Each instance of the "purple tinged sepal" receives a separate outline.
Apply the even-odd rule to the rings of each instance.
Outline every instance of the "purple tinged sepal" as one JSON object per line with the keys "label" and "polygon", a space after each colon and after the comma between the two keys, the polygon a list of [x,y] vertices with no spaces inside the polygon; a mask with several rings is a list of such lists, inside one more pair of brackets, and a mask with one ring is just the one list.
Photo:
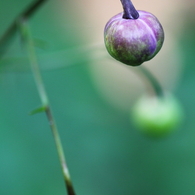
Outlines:
{"label": "purple tinged sepal", "polygon": [[111,18],[106,25],[104,31],[104,38],[106,47],[108,52],[112,57],[121,62],[127,65],[138,66],[142,64],[142,63],[151,59],[158,53],[162,46],[164,41],[164,32],[162,27],[160,23],[156,17],[152,14],[148,12],[144,11],[138,11],[140,17],[136,19],[123,19],[123,13],[120,13]]}

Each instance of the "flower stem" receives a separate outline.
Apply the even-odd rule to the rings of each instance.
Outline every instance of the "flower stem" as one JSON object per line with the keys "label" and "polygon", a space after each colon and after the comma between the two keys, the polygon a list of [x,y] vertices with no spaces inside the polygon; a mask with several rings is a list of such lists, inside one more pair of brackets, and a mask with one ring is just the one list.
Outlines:
{"label": "flower stem", "polygon": [[19,24],[20,25],[21,33],[26,44],[26,46],[28,53],[30,63],[37,87],[40,97],[42,103],[51,129],[52,131],[56,146],[57,151],[61,166],[64,179],[68,195],[75,195],[74,189],[71,180],[64,153],[62,145],[56,124],[50,107],[47,94],[45,89],[40,70],[38,64],[33,42],[30,30],[26,20],[21,20]]}
{"label": "flower stem", "polygon": [[121,0],[121,2],[123,6],[124,11],[123,18],[126,19],[137,19],[139,18],[139,14],[135,8],[131,0]]}
{"label": "flower stem", "polygon": [[18,15],[5,32],[0,39],[0,57],[2,57],[10,43],[13,37],[17,31],[18,25],[17,27],[18,21],[18,19],[23,18],[27,19],[32,16],[43,3],[47,1],[48,0],[37,0],[35,1],[34,1],[22,12]]}
{"label": "flower stem", "polygon": [[164,96],[164,92],[159,82],[158,81],[148,69],[142,66],[140,66],[139,69],[140,71],[144,76],[149,83],[150,85],[157,97],[162,98]]}

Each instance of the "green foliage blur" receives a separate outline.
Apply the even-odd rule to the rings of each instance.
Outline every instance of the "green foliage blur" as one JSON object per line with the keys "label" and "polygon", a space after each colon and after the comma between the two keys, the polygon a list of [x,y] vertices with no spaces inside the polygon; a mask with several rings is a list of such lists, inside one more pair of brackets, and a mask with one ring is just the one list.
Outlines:
{"label": "green foliage blur", "polygon": [[[71,50],[71,52],[63,52],[84,44],[86,39],[81,36],[81,25],[74,22],[74,15],[69,8],[70,1],[49,1],[39,9],[30,21],[32,33],[38,45],[37,52],[45,84],[60,133],[75,190],[78,195],[162,195],[174,195],[195,194],[195,108],[195,90],[194,86],[195,80],[195,54],[195,39],[194,35],[195,23],[194,17],[187,16],[183,34],[178,41],[182,51],[182,57],[184,66],[181,78],[175,93],[182,104],[185,111],[185,122],[173,133],[164,139],[151,139],[138,132],[131,122],[128,113],[120,111],[108,104],[101,98],[93,84],[87,67],[91,64],[87,53],[82,54],[80,50]],[[41,104],[33,77],[29,65],[25,50],[21,43],[22,41],[17,33],[8,50],[0,61],[0,195],[65,195],[66,191],[52,135],[44,113],[29,116],[30,112]],[[13,20],[31,1],[27,0],[8,1],[0,1],[0,32],[1,36]]]}

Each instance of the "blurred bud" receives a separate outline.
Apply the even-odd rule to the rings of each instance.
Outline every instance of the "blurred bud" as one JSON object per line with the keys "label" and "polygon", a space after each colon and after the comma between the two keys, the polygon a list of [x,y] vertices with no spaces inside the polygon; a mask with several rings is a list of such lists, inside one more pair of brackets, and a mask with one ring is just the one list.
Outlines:
{"label": "blurred bud", "polygon": [[167,95],[161,98],[157,97],[152,97],[146,96],[141,98],[135,105],[132,110],[131,115],[132,122],[137,126],[139,130],[148,135],[154,137],[160,137],[166,135],[171,132],[179,125],[183,118],[183,114],[181,106],[177,100],[172,96],[171,95]]}
{"label": "blurred bud", "polygon": [[121,62],[128,65],[135,66],[141,65],[142,63],[151,59],[158,53],[162,46],[164,39],[164,32],[162,27],[160,23],[156,17],[150,13],[143,11],[138,11],[139,15],[138,19],[123,19],[123,13],[120,13],[111,18],[106,25],[104,30],[104,34],[105,44],[108,52],[112,57]]}

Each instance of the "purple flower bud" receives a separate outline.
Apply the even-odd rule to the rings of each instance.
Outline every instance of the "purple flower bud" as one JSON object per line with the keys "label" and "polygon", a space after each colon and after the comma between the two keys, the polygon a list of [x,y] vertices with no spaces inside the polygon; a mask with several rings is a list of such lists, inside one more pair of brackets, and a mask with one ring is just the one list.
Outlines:
{"label": "purple flower bud", "polygon": [[117,60],[125,64],[135,66],[141,65],[142,63],[151,59],[158,53],[162,46],[164,39],[164,32],[162,27],[160,23],[156,17],[150,13],[143,11],[138,11],[139,15],[138,19],[123,19],[123,13],[120,13],[111,18],[106,25],[104,30],[104,34],[105,44],[108,51],[111,56]]}

